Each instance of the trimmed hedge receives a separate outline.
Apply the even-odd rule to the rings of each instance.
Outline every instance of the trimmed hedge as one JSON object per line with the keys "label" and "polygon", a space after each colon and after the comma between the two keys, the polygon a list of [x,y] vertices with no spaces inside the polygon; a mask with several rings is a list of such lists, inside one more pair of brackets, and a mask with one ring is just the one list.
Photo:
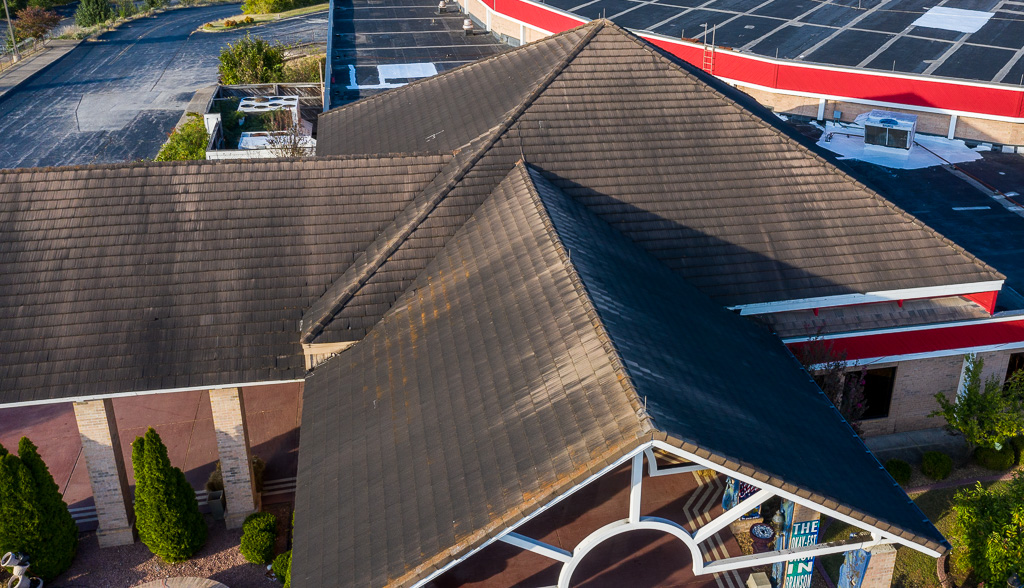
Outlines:
{"label": "trimmed hedge", "polygon": [[1009,470],[1014,464],[1016,460],[1014,449],[1008,445],[1002,447],[1002,449],[998,450],[986,447],[978,447],[975,451],[974,457],[976,462],[983,467],[991,470],[1002,471]]}
{"label": "trimmed hedge", "polygon": [[912,472],[911,466],[905,461],[898,459],[890,459],[885,464],[885,468],[897,483],[902,486],[907,484],[910,480]]}
{"label": "trimmed hedge", "polygon": [[240,551],[244,558],[251,563],[264,564],[272,561],[276,534],[277,520],[273,514],[266,512],[257,512],[248,516],[243,523],[243,534],[241,540]]}
{"label": "trimmed hedge", "polygon": [[934,480],[943,480],[949,476],[953,468],[952,458],[944,453],[936,451],[929,451],[924,454],[921,468],[923,473],[930,478]]}
{"label": "trimmed hedge", "polygon": [[286,588],[290,588],[290,568],[292,552],[289,550],[277,556],[273,561],[272,566],[272,570],[278,580],[282,582]]}
{"label": "trimmed hedge", "polygon": [[1010,444],[1014,450],[1017,465],[1021,465],[1022,461],[1022,456],[1024,456],[1024,435],[1023,435],[1012,438],[1010,441]]}

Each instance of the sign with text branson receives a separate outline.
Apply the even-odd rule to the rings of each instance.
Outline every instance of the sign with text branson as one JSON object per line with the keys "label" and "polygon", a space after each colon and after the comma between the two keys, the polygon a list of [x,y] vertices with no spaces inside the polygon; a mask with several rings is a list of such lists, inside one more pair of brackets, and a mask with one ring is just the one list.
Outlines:
{"label": "sign with text branson", "polygon": [[[787,562],[784,588],[810,588],[812,576],[814,557]],[[819,527],[818,519],[804,522],[795,522],[792,527],[788,547],[793,548],[811,546],[817,543]]]}

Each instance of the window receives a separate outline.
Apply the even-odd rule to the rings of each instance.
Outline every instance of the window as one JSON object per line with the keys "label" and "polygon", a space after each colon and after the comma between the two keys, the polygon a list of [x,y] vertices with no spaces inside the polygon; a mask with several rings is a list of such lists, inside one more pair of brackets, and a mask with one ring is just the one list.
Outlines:
{"label": "window", "polygon": [[1024,369],[1024,353],[1015,353],[1010,355],[1007,372],[1006,373],[1006,380],[1008,380],[1017,372]]}
{"label": "window", "polygon": [[863,392],[867,406],[862,418],[866,420],[888,417],[893,393],[896,371],[895,367],[875,369],[867,370],[864,375],[865,381]]}

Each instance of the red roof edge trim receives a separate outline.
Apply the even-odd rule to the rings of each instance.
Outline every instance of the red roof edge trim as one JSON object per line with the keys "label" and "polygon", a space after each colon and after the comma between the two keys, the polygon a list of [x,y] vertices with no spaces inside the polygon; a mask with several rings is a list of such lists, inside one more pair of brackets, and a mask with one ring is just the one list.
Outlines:
{"label": "red roof edge trim", "polygon": [[[839,355],[845,353],[847,362],[884,357],[895,361],[902,356],[943,355],[953,351],[969,352],[974,349],[1004,346],[1011,348],[1024,348],[1024,315],[1011,320],[980,322],[976,324],[962,324],[921,329],[831,337],[826,340]],[[787,347],[795,354],[807,346],[815,344],[815,340],[787,342]]]}

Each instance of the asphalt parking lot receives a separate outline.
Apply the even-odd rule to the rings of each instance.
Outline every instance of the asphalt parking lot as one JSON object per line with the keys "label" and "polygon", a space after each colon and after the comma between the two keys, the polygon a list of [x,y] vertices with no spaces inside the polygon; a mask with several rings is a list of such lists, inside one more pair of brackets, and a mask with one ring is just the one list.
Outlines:
{"label": "asphalt parking lot", "polygon": [[[203,22],[238,14],[239,5],[229,4],[173,10],[129,23],[92,41],[86,42],[0,100],[0,168],[31,167],[121,162],[155,157],[197,89],[216,83],[219,52],[226,44],[240,38],[242,31],[215,34],[194,32]],[[313,14],[252,28],[253,35],[286,43],[326,41],[326,14]]]}

